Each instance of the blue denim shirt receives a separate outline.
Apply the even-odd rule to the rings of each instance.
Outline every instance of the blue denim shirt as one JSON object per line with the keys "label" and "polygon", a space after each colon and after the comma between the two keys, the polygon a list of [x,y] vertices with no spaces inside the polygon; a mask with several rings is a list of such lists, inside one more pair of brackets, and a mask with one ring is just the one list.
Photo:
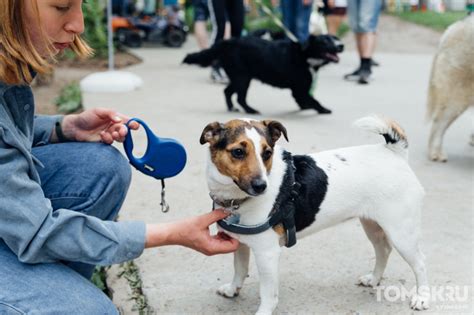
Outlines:
{"label": "blue denim shirt", "polygon": [[[59,261],[77,261],[90,264],[105,265],[123,262],[137,257],[143,252],[145,241],[145,222],[121,222],[103,221],[97,218],[67,209],[58,209],[53,212],[50,201],[44,195],[36,167],[41,164],[31,153],[32,147],[48,143],[55,123],[59,116],[35,116],[33,95],[30,86],[11,86],[0,82],[0,238],[18,257],[20,261],[28,263],[38,263]],[[70,231],[83,231],[80,235]]]}

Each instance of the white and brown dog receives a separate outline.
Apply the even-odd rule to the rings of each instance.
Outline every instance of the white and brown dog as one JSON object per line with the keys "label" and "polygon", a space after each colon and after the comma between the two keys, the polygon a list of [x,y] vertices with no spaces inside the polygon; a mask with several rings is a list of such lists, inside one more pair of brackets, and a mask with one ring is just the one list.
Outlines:
{"label": "white and brown dog", "polygon": [[368,237],[375,249],[376,261],[373,272],[359,278],[360,285],[377,286],[381,279],[393,245],[414,271],[417,284],[417,293],[411,298],[411,307],[416,310],[428,309],[429,292],[423,253],[419,249],[419,224],[424,190],[407,163],[407,140],[403,130],[394,122],[373,116],[360,119],[356,122],[358,126],[380,134],[385,138],[386,143],[343,148],[306,155],[292,155],[276,144],[282,133],[287,140],[286,128],[278,121],[240,119],[232,120],[224,124],[215,122],[206,126],[201,136],[200,143],[210,143],[207,176],[210,193],[217,205],[234,209],[233,223],[224,224],[224,232],[240,240],[241,244],[234,257],[235,274],[232,282],[219,288],[218,293],[226,297],[237,297],[247,275],[250,250],[254,253],[259,274],[261,303],[257,314],[271,314],[278,304],[278,265],[282,244],[288,243],[291,233],[282,233],[281,224],[271,223],[272,228],[254,234],[236,233],[226,228],[232,225],[254,229],[268,224],[276,213],[291,214],[290,224],[282,222],[287,230],[295,226],[297,239],[352,218],[359,218]]}

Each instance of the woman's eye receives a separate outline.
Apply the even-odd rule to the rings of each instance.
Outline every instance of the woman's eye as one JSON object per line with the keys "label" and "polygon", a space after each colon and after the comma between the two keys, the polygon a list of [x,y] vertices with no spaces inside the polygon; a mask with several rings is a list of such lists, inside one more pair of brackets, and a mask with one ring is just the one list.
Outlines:
{"label": "woman's eye", "polygon": [[267,150],[265,151],[264,151],[262,155],[262,159],[265,161],[269,159],[272,155],[272,151],[271,150]]}
{"label": "woman's eye", "polygon": [[245,154],[244,150],[240,149],[233,149],[231,152],[232,156],[237,159],[243,159]]}
{"label": "woman's eye", "polygon": [[66,7],[61,6],[57,6],[54,8],[60,12],[67,12],[69,10],[69,6],[64,6]]}

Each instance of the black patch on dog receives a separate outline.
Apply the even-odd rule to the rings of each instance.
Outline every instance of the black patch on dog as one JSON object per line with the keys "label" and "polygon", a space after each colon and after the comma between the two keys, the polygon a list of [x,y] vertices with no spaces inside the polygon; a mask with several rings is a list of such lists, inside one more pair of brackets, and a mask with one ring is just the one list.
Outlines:
{"label": "black patch on dog", "polygon": [[295,219],[296,231],[300,231],[309,226],[316,220],[316,214],[320,211],[320,206],[326,195],[328,186],[328,178],[326,173],[322,169],[317,166],[315,161],[310,157],[306,155],[294,155],[293,158],[296,169],[295,174],[295,180],[301,185],[298,196],[295,199]]}
{"label": "black patch on dog", "polygon": [[[257,79],[272,86],[291,89],[293,96],[300,109],[314,109],[322,114],[332,113],[309,94],[312,83],[312,76],[308,59],[318,59],[324,62],[337,62],[337,53],[342,52],[343,46],[336,37],[328,35],[310,36],[307,41],[301,44],[285,40],[269,41],[253,36],[249,36],[237,39],[232,39],[219,42],[209,49],[196,53],[188,54],[182,62],[189,64],[195,64],[206,67],[218,61],[222,66],[231,81],[224,91],[227,106],[229,111],[233,111],[234,107],[231,98],[236,92],[238,102],[247,113],[254,114],[258,112],[248,104],[246,99],[249,86],[252,79]],[[319,67],[313,68],[316,72]]]}

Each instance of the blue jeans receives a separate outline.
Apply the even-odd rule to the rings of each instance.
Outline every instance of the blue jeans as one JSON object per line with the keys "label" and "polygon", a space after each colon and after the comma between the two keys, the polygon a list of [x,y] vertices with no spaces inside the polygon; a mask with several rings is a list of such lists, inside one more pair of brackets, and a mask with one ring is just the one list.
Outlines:
{"label": "blue jeans", "polygon": [[372,33],[376,31],[378,20],[380,14],[382,9],[383,1],[381,0],[348,0],[348,4],[347,8],[349,23],[351,28],[354,33]]}
{"label": "blue jeans", "polygon": [[[65,208],[98,217],[104,220],[114,220],[123,202],[130,183],[131,175],[130,166],[122,154],[112,146],[96,143],[63,143],[34,147],[31,153],[44,164],[45,168],[38,168],[44,193],[51,201],[53,209]],[[13,252],[0,239],[0,314],[118,314],[117,310],[109,298],[89,281],[95,266],[74,262],[65,262],[34,264],[22,264]],[[105,171],[108,185],[99,185],[98,174],[103,178]]]}
{"label": "blue jeans", "polygon": [[281,7],[283,20],[283,24],[295,35],[300,42],[306,41],[309,36],[309,22],[312,9],[312,4],[308,5],[304,5],[302,0],[281,0]]}

